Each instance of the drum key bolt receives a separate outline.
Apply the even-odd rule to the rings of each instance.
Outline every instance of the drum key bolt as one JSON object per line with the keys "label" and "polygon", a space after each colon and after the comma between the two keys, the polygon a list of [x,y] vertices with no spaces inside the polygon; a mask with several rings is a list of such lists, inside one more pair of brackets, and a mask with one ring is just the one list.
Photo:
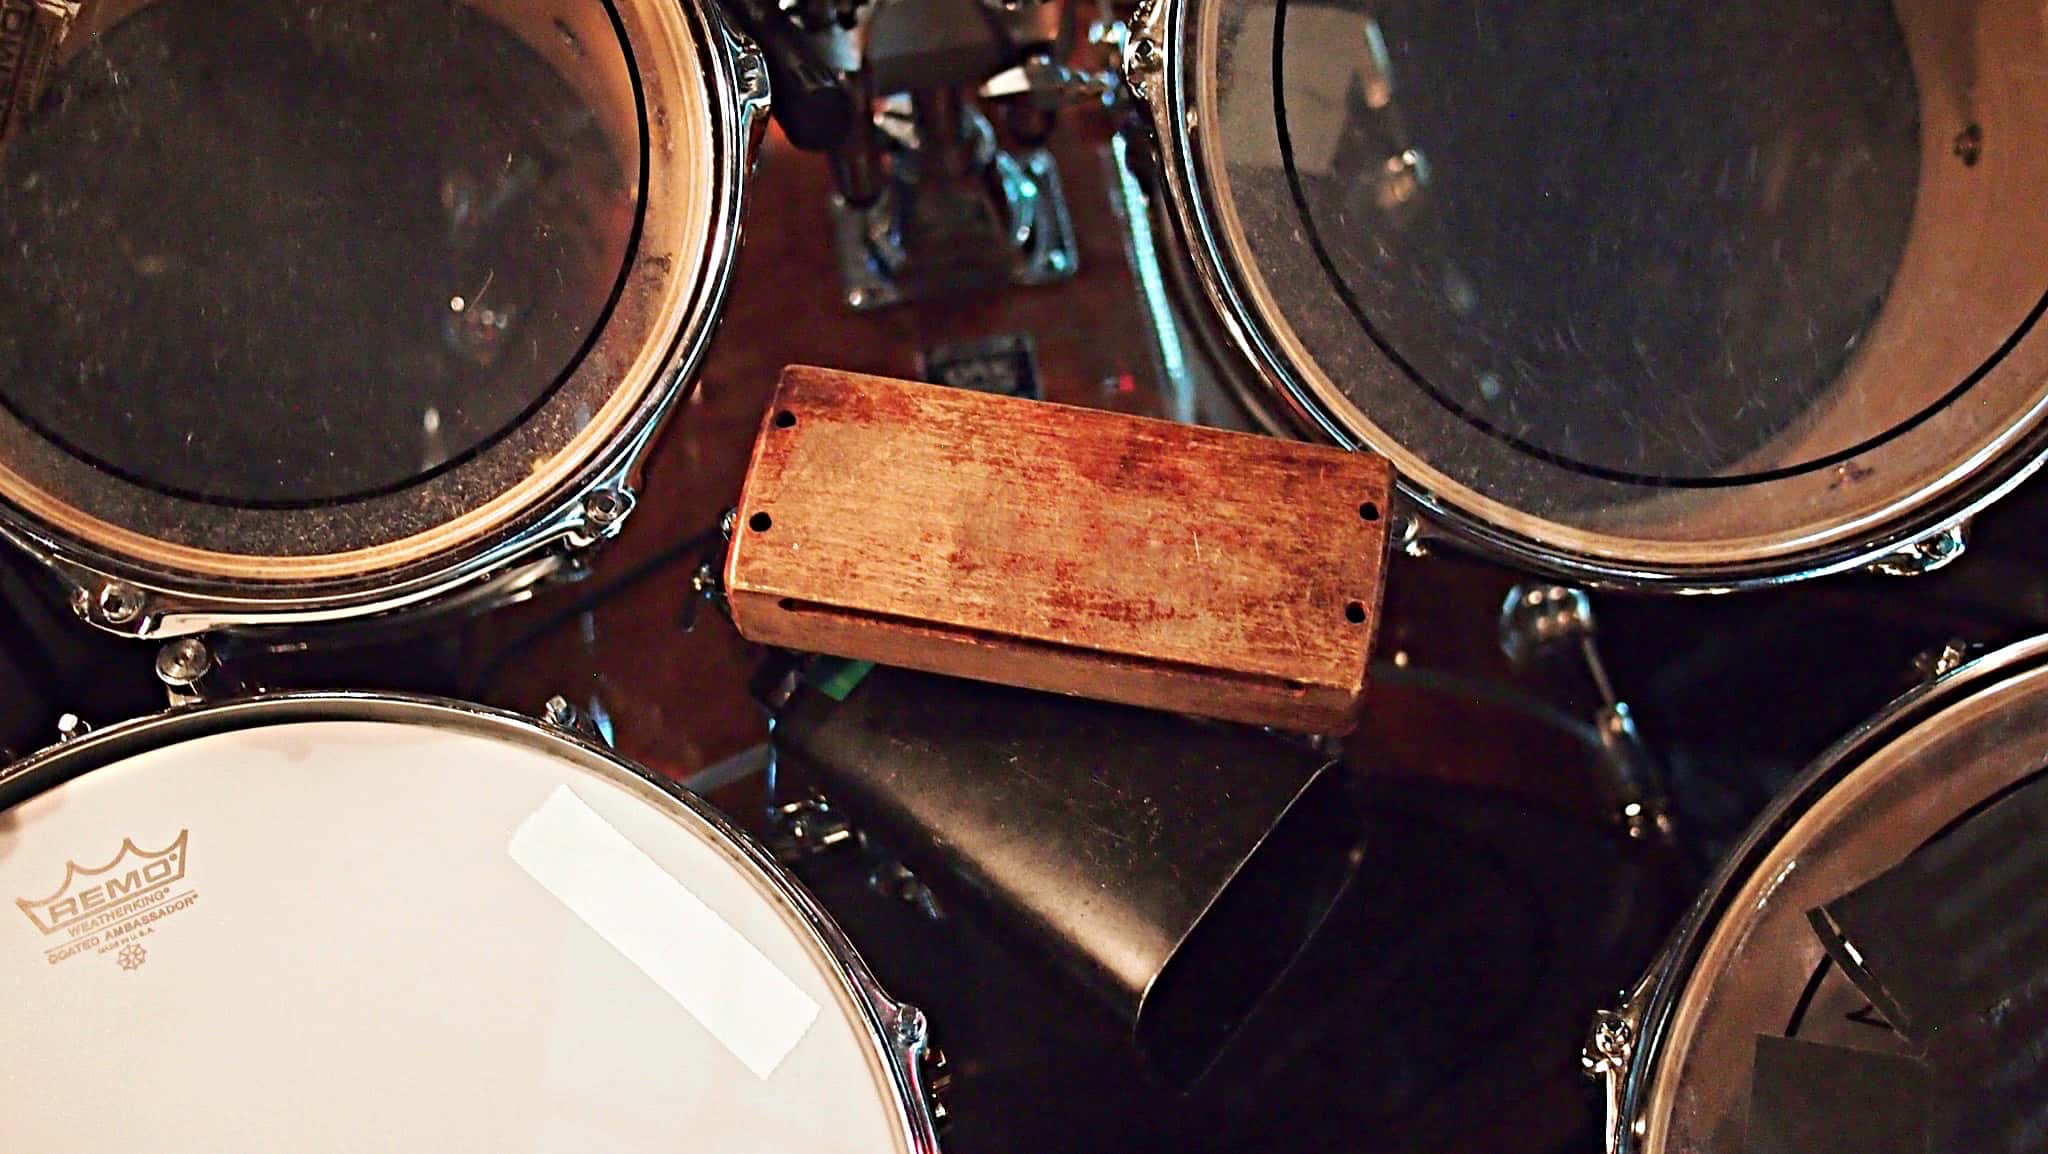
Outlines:
{"label": "drum key bolt", "polygon": [[142,594],[134,587],[123,582],[109,582],[101,587],[97,598],[100,614],[107,623],[115,625],[127,624],[137,619],[141,614],[144,602]]}
{"label": "drum key bolt", "polygon": [[922,1011],[913,1006],[901,1006],[897,1012],[893,1027],[895,1037],[899,1045],[912,1050],[920,1049],[926,1044],[928,1031],[927,1020]]}
{"label": "drum key bolt", "polygon": [[598,535],[608,535],[616,529],[633,507],[634,501],[629,491],[622,488],[600,488],[587,495],[584,500],[583,511],[586,524]]}
{"label": "drum key bolt", "polygon": [[75,713],[65,712],[57,719],[56,728],[59,743],[66,743],[77,740],[91,732],[92,726]]}
{"label": "drum key bolt", "polygon": [[609,719],[604,714],[601,704],[593,700],[591,709],[587,712],[572,704],[563,695],[554,695],[543,704],[541,719],[548,725],[558,730],[578,736],[609,748],[614,744],[609,729]]}

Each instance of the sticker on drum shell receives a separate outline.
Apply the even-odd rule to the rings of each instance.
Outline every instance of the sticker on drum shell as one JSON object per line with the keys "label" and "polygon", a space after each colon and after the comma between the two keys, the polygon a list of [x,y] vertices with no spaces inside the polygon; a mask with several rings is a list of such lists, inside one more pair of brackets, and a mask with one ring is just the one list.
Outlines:
{"label": "sticker on drum shell", "polygon": [[62,877],[47,897],[16,897],[15,905],[40,934],[45,960],[52,966],[87,958],[106,958],[125,972],[140,970],[150,958],[146,941],[165,919],[190,909],[198,900],[198,891],[188,883],[190,830],[186,829],[161,850],[145,850],[130,837],[100,866],[84,866],[76,860],[66,860]]}

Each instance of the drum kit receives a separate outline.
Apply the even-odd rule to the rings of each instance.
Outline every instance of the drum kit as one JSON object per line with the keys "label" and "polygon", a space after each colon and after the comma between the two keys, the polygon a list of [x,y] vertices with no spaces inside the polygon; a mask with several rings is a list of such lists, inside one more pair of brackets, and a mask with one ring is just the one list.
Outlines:
{"label": "drum kit", "polygon": [[[1702,605],[1737,615],[1791,588],[1900,590],[1966,572],[1971,526],[2048,455],[2048,92],[2048,13],[2018,0],[1456,5],[1374,0],[0,0],[0,534],[34,581],[5,591],[17,619],[59,602],[78,620],[19,634],[112,646],[169,698],[161,711],[67,699],[54,743],[0,770],[0,993],[19,1044],[0,1057],[0,1149],[870,1151],[1180,1146],[1684,1152],[2043,1148],[2041,832],[2048,819],[2048,638],[1988,629],[1929,651],[1907,691],[1748,809],[1740,838],[1708,838],[1627,697],[1697,649],[1660,625]],[[764,706],[759,763],[678,776],[628,755],[602,700],[567,684],[532,716],[478,702],[518,654],[616,594],[694,564],[682,603],[747,659],[729,692]],[[351,680],[308,688],[321,655],[380,647],[567,606],[426,693]],[[1424,1067],[1510,1102],[1560,1071],[1601,1123],[1517,1122],[1414,1089]],[[1143,361],[1150,383],[1073,381],[1055,341]],[[668,534],[655,475],[729,511],[716,529]],[[714,434],[735,475],[654,469],[665,441]],[[658,665],[665,635],[643,625],[600,644],[631,675]],[[926,339],[968,303],[1036,330]],[[1098,264],[1117,266],[1126,313],[1086,304]],[[759,396],[705,368],[742,340]],[[889,357],[864,354],[851,325],[893,325]],[[650,520],[640,566],[612,563]]]}

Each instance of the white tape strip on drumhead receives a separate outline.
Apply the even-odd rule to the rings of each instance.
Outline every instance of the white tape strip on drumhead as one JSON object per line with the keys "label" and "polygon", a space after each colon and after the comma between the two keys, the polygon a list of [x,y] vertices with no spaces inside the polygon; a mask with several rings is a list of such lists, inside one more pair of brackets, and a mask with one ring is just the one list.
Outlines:
{"label": "white tape strip on drumhead", "polygon": [[712,909],[564,786],[519,826],[507,847],[511,858],[598,935],[667,992],[758,1078],[767,1079],[801,1040],[820,1011],[818,1005],[783,972]]}

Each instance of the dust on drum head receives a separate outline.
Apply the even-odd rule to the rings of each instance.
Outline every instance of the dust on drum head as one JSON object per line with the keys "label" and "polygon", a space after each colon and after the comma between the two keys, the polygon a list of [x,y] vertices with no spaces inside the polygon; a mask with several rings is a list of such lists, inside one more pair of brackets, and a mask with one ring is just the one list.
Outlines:
{"label": "dust on drum head", "polygon": [[1410,495],[1437,524],[1537,568],[1603,583],[1710,588],[1775,581],[1869,563],[1948,528],[2036,465],[2048,392],[2048,341],[2036,332],[2048,285],[2028,255],[2048,241],[2048,161],[2023,144],[2048,128],[2048,84],[2008,59],[2042,34],[2040,11],[2000,0],[1960,5],[1840,0],[1817,6],[1758,0],[1708,10],[1673,0],[1644,5],[1336,3],[1161,0],[1134,36],[1126,68],[1154,112],[1170,197],[1199,279],[1279,408],[1303,429],[1392,458]]}
{"label": "dust on drum head", "polygon": [[632,501],[624,482],[659,420],[688,384],[714,323],[729,275],[752,126],[766,105],[760,62],[711,9],[696,4],[350,0],[314,6],[95,0],[64,35],[43,90],[0,156],[0,529],[60,568],[88,620],[129,633],[164,634],[253,621],[320,620],[386,610],[614,532]]}

